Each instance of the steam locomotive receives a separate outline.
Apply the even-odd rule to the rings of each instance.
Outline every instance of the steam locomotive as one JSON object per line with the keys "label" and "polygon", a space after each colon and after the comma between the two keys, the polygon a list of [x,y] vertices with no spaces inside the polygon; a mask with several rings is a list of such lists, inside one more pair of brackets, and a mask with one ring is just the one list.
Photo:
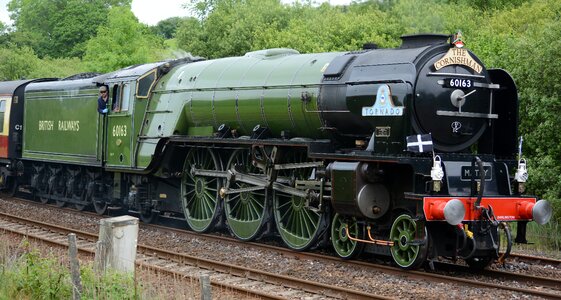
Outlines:
{"label": "steam locomotive", "polygon": [[[387,255],[401,268],[415,268],[439,256],[464,260],[472,267],[483,268],[493,260],[508,255],[512,240],[508,222],[533,220],[540,224],[548,223],[552,212],[549,202],[523,194],[528,174],[518,141],[518,101],[515,83],[506,70],[486,69],[480,60],[464,46],[460,35],[421,34],[402,37],[400,48],[382,50],[371,44],[359,51],[303,54],[291,49],[272,49],[250,52],[240,57],[207,60],[197,57],[133,66],[110,73],[68,78],[0,82],[0,132],[1,185],[12,192],[25,187],[40,201],[73,206],[80,210],[92,207],[100,215],[113,208],[137,213],[144,222],[153,222],[160,216],[183,218],[193,232],[206,232],[226,228],[236,238],[246,241],[277,235],[287,247],[300,251],[331,244],[337,255],[348,260],[362,252]],[[98,87],[109,89],[112,110],[106,114],[97,113]]]}

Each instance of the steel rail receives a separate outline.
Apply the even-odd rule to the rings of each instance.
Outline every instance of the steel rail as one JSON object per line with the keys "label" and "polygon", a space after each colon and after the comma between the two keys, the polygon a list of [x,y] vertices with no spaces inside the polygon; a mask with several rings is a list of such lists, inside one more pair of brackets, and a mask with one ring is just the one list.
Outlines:
{"label": "steel rail", "polygon": [[[398,268],[370,263],[361,261],[345,261],[345,263],[368,268],[372,270],[413,278],[438,282],[455,282],[462,285],[467,285],[477,287],[485,287],[511,291],[553,299],[561,299],[561,294],[557,294],[531,289],[520,288],[503,285],[481,282],[469,279],[454,277],[421,271],[405,271]],[[295,252],[289,249],[270,245],[252,242],[241,242],[233,238],[208,234],[201,234],[192,232],[185,230],[150,224],[142,224],[143,227],[172,232],[178,232],[187,235],[202,237],[217,241],[227,241],[232,243],[249,245],[255,248],[277,251],[287,255],[307,259],[316,259],[326,261],[342,261],[338,258],[310,252]],[[488,274],[485,276],[502,277],[511,280],[521,281],[541,285],[545,287],[558,289],[559,279],[543,278],[535,276],[516,273],[502,272],[495,275],[489,275],[491,271],[485,270]],[[539,257],[541,260],[561,263],[561,261]],[[534,257],[528,256],[519,256],[525,259],[531,259]],[[462,267],[455,265],[461,269]]]}
{"label": "steel rail", "polygon": [[[186,254],[173,252],[144,245],[138,245],[137,251],[147,257],[155,257],[181,264],[187,264],[195,266],[202,269],[212,270],[216,272],[229,274],[235,276],[295,289],[323,296],[344,299],[392,299],[392,298],[370,294],[365,292],[314,282],[293,277],[268,272],[202,258]],[[60,234],[76,233],[77,238],[89,240],[97,235],[60,226],[13,216],[4,213],[0,213],[0,218],[8,219],[19,225],[26,223],[31,229],[27,228],[23,230],[4,228],[2,229],[55,245],[63,247],[69,246],[66,242],[56,241],[52,237],[42,236],[30,231],[40,228],[51,232],[56,231]],[[229,284],[213,281],[211,277],[211,284],[218,287],[230,289],[264,298],[273,299],[284,299],[266,293]],[[163,271],[163,268],[156,266],[151,266],[142,261],[142,259],[137,259],[137,266],[143,266]],[[95,253],[94,249],[78,246],[79,251],[91,254]],[[187,276],[180,272],[172,270],[167,270],[167,274],[185,277]]]}
{"label": "steel rail", "polygon": [[536,263],[542,265],[550,265],[554,266],[561,267],[561,260],[552,258],[534,256],[522,254],[514,253],[510,253],[507,262],[511,260],[528,262],[532,263]]}

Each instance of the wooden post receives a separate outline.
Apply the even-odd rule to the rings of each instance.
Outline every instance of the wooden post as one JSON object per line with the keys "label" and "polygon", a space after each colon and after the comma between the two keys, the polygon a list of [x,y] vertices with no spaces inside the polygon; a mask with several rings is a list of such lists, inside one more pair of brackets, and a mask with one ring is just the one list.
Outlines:
{"label": "wooden post", "polygon": [[201,292],[201,300],[210,300],[212,299],[211,294],[211,285],[209,275],[202,275],[200,276]]}
{"label": "wooden post", "polygon": [[106,262],[107,258],[107,254],[106,251],[107,247],[104,247],[104,243],[101,241],[97,241],[96,244],[94,262],[94,271],[97,276],[101,276],[105,271]]}
{"label": "wooden post", "polygon": [[103,274],[108,268],[120,272],[134,272],[135,268],[136,253],[138,233],[138,218],[130,216],[122,216],[118,217],[102,219],[100,225],[99,239],[96,249],[95,265],[98,274]]}
{"label": "wooden post", "polygon": [[80,274],[80,267],[77,255],[76,235],[73,233],[68,234],[69,250],[70,269],[71,273],[72,285],[73,300],[77,300],[81,299],[82,289],[81,279]]}

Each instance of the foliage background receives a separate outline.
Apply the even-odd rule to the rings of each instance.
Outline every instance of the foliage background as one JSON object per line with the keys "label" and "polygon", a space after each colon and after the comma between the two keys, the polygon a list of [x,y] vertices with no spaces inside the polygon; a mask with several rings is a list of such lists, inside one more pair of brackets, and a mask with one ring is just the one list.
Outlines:
{"label": "foliage background", "polygon": [[0,23],[0,79],[5,80],[36,77],[61,77],[88,71],[107,72],[130,65],[177,57],[189,52],[197,56],[212,58],[244,54],[249,51],[277,47],[293,48],[303,53],[326,51],[357,50],[365,43],[372,42],[382,47],[397,47],[400,43],[400,35],[431,32],[450,34],[461,29],[467,46],[479,56],[488,68],[503,68],[509,71],[518,84],[520,103],[520,133],[525,139],[524,151],[530,170],[529,192],[554,200],[557,218],[561,218],[561,119],[560,93],[561,45],[558,40],[561,35],[561,0],[382,0],[354,1],[350,6],[334,7],[325,3],[318,6],[307,0],[288,5],[276,0],[185,0],[193,17],[171,18],[151,27],[139,23],[130,10],[131,0],[11,0],[9,8],[14,24],[11,28]]}

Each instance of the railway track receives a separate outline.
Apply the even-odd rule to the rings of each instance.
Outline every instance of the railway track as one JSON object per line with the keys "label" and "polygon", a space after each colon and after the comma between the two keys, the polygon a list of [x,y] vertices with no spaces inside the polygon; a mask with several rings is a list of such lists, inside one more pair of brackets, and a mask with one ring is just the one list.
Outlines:
{"label": "railway track", "polygon": [[[551,278],[545,278],[522,274],[500,271],[487,270],[476,274],[470,274],[468,270],[456,265],[451,266],[439,265],[439,269],[452,268],[454,276],[421,271],[403,271],[397,268],[360,261],[345,261],[351,265],[368,269],[374,272],[382,272],[425,281],[453,283],[481,288],[492,288],[511,291],[544,298],[561,299],[561,281]],[[181,270],[181,265],[189,265],[185,271],[189,269],[194,272],[193,268],[208,270],[235,270],[230,273],[243,277],[252,278],[258,281],[275,281],[273,274],[243,267],[232,269],[233,265],[225,264],[217,265],[213,262],[203,259],[187,256],[177,257],[175,253],[171,253],[147,246],[139,246],[139,253],[147,256],[139,257],[139,264],[145,267],[152,266],[156,270],[176,275],[187,276],[183,273],[172,273],[176,270]],[[298,257],[298,259],[318,260],[332,262],[341,262],[340,259],[323,254],[304,252],[306,253],[295,252],[288,249],[265,244],[251,243],[241,243],[235,239],[216,235],[202,235],[184,230],[154,225],[143,224],[144,227],[162,231],[168,231],[231,243],[241,244],[269,251],[277,251],[288,257]],[[327,286],[321,286],[313,292],[314,287],[308,287],[302,282],[290,284],[282,282],[283,286],[302,290],[310,290],[313,294],[322,293],[322,298],[326,298],[329,293],[334,298],[373,298],[372,294],[359,293],[356,297],[351,295],[349,290],[327,292]],[[222,282],[228,283],[224,288],[235,289],[229,285],[227,275],[213,274],[210,278],[215,278]],[[77,234],[76,230],[70,230],[80,236],[85,235],[90,242],[97,240],[96,234],[86,233]],[[170,262],[174,264],[170,270],[161,269],[160,265],[170,264]],[[510,281],[509,285],[502,282],[497,284],[488,282],[493,280]],[[478,280],[473,276],[485,276],[490,280]],[[457,273],[465,273],[465,278],[458,277]],[[235,286],[239,279],[232,279]],[[529,286],[514,286],[523,283]],[[292,298],[287,295],[280,298]],[[197,275],[190,276],[196,279]],[[66,240],[64,234],[62,240]],[[524,258],[530,260],[529,256]],[[253,284],[248,282],[247,286]]]}
{"label": "railway track", "polygon": [[[392,299],[387,297],[379,296],[355,290],[322,284],[293,277],[276,274],[246,267],[223,263],[189,255],[177,253],[144,245],[138,245],[138,251],[136,263],[138,268],[153,270],[182,278],[188,278],[195,281],[203,274],[209,276],[213,286],[264,299]],[[70,233],[75,233],[77,238],[78,251],[94,255],[97,235],[60,226],[26,219],[6,214],[0,212],[0,229],[36,240],[58,246],[67,247],[66,236]]]}
{"label": "railway track", "polygon": [[[556,299],[561,299],[561,279],[541,277],[525,274],[489,269],[479,271],[475,273],[466,266],[447,263],[436,263],[436,268],[440,272],[420,271],[407,271],[391,266],[376,264],[367,261],[349,260],[344,263],[358,267],[367,268],[374,272],[378,271],[395,275],[406,276],[412,279],[426,280],[436,282],[454,282],[458,284],[478,287],[493,288],[518,292],[540,297]],[[300,259],[310,259],[328,262],[341,262],[339,258],[320,253],[306,252],[295,252],[289,249],[272,245],[252,242],[243,244],[248,244],[255,248],[271,251],[281,252],[283,256],[291,256]],[[208,234],[197,234],[189,231],[150,224],[144,224],[144,226],[154,228],[158,230],[187,234],[191,234],[218,241],[226,241],[234,243],[241,243],[233,238]],[[513,283],[525,283],[523,284],[534,286],[536,290],[525,288],[485,282],[480,281],[482,275],[486,277],[490,280],[494,280],[509,281]],[[528,261],[556,261],[545,259],[542,257],[522,256]],[[454,276],[443,274],[441,271],[449,273],[454,272]],[[462,274],[465,278],[458,277],[458,274]],[[543,287],[550,291],[542,291]]]}
{"label": "railway track", "polygon": [[528,263],[532,264],[543,265],[548,265],[556,267],[561,268],[561,260],[552,258],[531,256],[523,254],[511,253],[509,259],[507,260],[512,261],[519,261]]}

